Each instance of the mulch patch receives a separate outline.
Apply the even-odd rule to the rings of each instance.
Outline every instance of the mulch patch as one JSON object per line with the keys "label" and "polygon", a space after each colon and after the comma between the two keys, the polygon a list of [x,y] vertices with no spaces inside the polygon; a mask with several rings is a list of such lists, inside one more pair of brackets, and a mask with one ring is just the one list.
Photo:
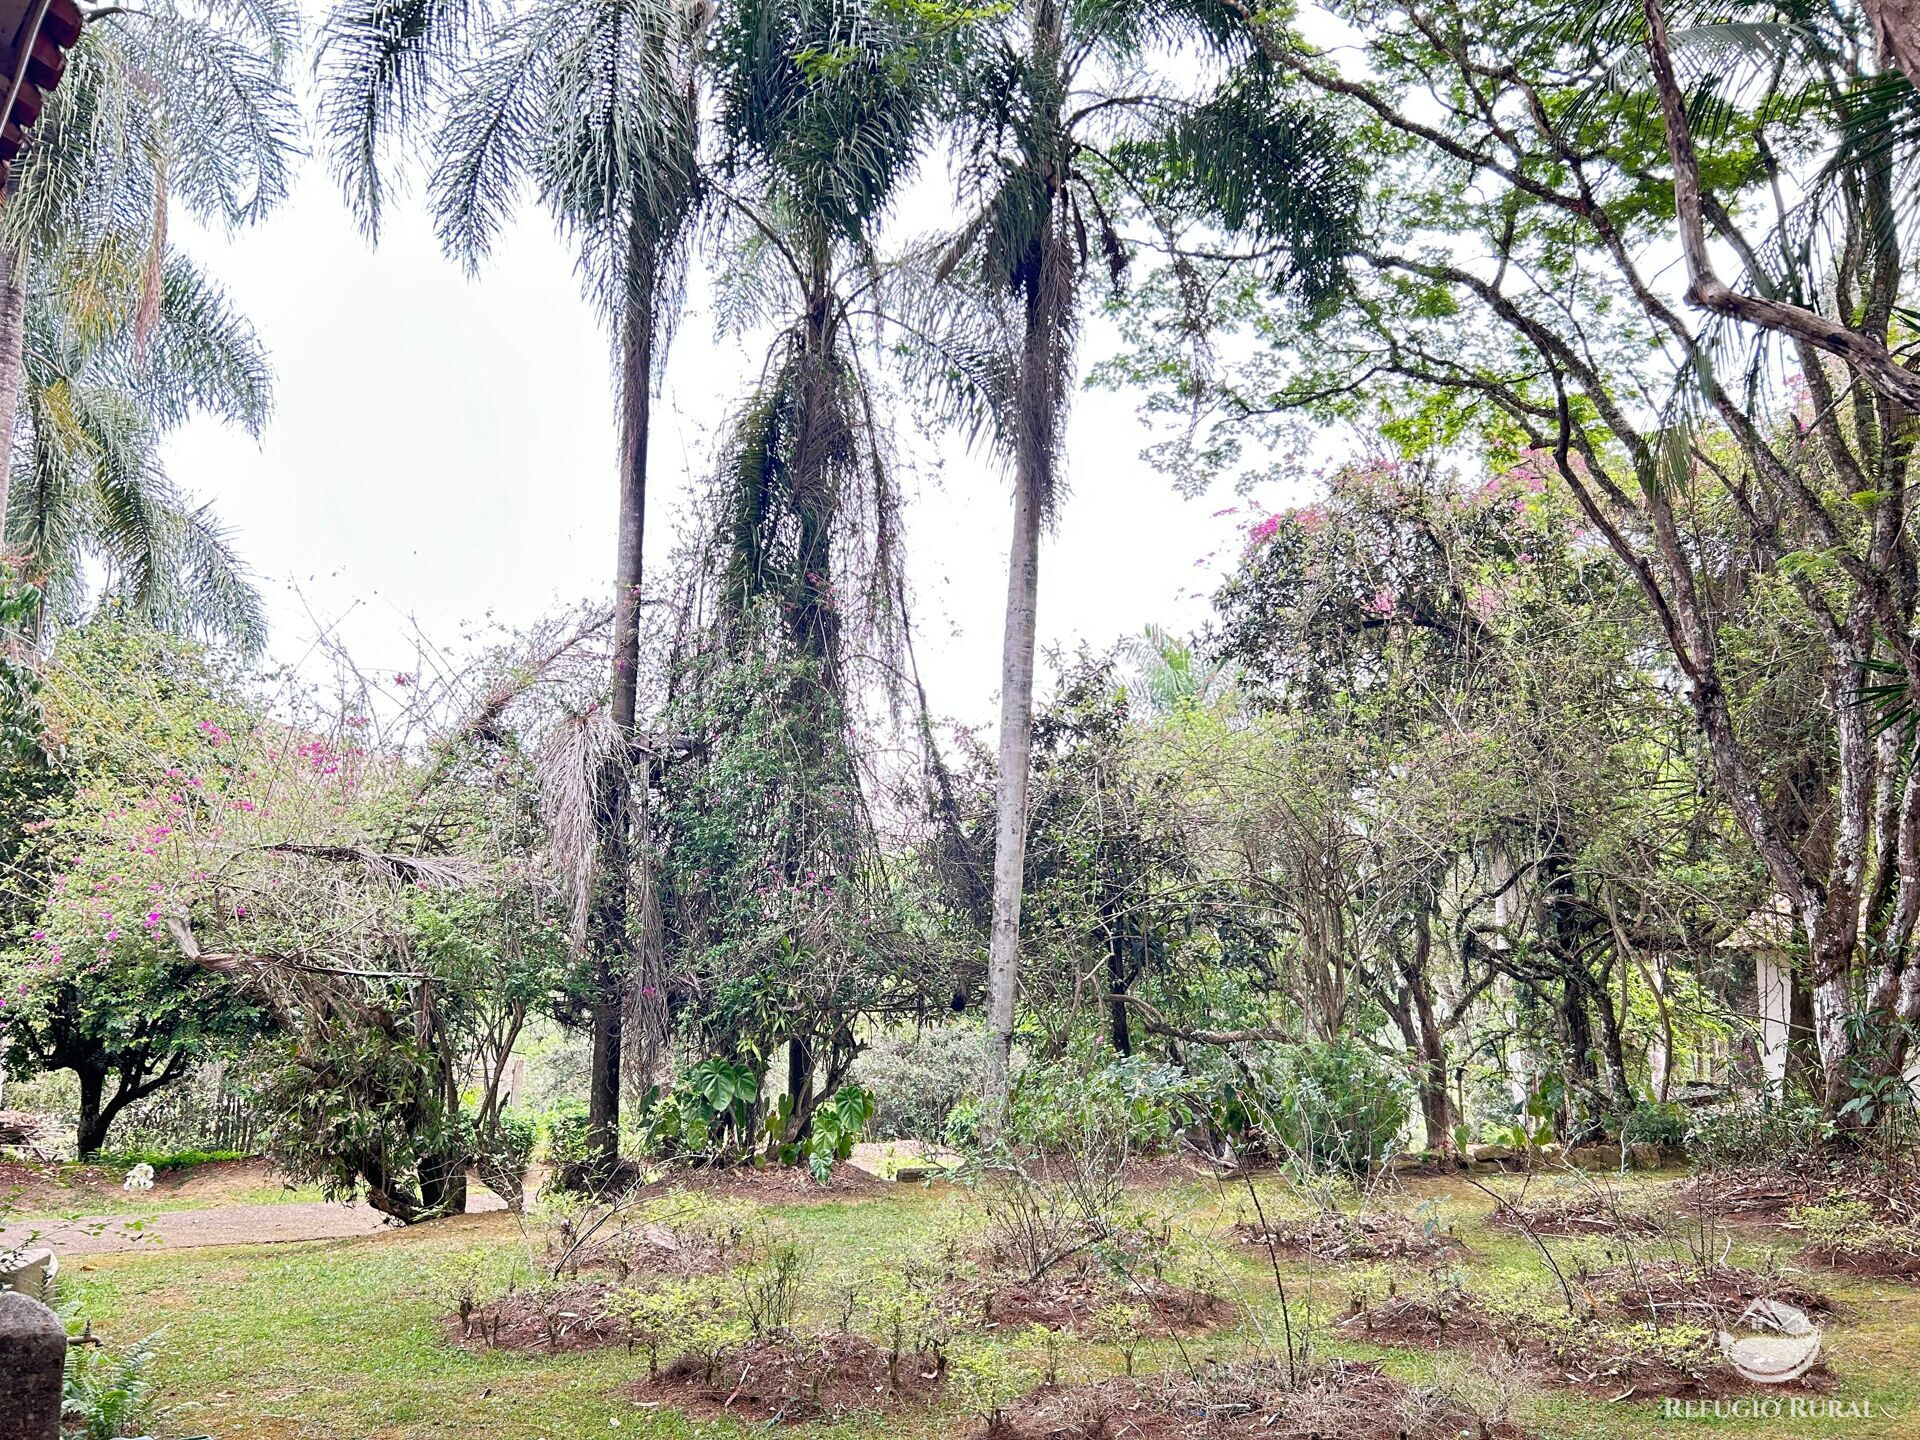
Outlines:
{"label": "mulch patch", "polygon": [[1505,1422],[1489,1420],[1452,1401],[1413,1388],[1369,1364],[1334,1359],[1317,1364],[1293,1386],[1279,1366],[1214,1366],[1195,1377],[1180,1375],[1108,1380],[1077,1386],[1048,1385],[1031,1392],[986,1423],[985,1440],[1218,1440],[1378,1440],[1387,1435],[1411,1440],[1511,1440],[1523,1433]]}
{"label": "mulch patch", "polygon": [[802,1337],[762,1338],[726,1349],[710,1367],[694,1356],[682,1356],[663,1369],[658,1377],[630,1386],[629,1393],[644,1402],[664,1403],[698,1418],[732,1417],[743,1422],[792,1423],[839,1416],[858,1411],[882,1412],[929,1405],[945,1382],[945,1362],[925,1354],[902,1355],[897,1368],[890,1366],[889,1353],[861,1335],[825,1334]]}
{"label": "mulch patch", "polygon": [[1833,1187],[1827,1179],[1808,1175],[1768,1172],[1729,1172],[1699,1175],[1678,1184],[1675,1192],[1683,1209],[1695,1214],[1763,1221],[1780,1221],[1791,1209],[1823,1202]]}
{"label": "mulch patch", "polygon": [[1755,1300],[1776,1299],[1805,1311],[1811,1316],[1831,1316],[1836,1305],[1822,1293],[1797,1280],[1734,1266],[1717,1266],[1704,1270],[1671,1262],[1655,1261],[1638,1266],[1616,1265],[1592,1271],[1583,1283],[1589,1294],[1600,1299],[1601,1310],[1637,1319],[1722,1328],[1734,1324]]}
{"label": "mulch patch", "polygon": [[[1712,1332],[1736,1325],[1755,1299],[1776,1299],[1821,1317],[1835,1313],[1831,1300],[1803,1284],[1734,1267],[1719,1267],[1704,1273],[1653,1263],[1638,1270],[1623,1265],[1593,1272],[1575,1284],[1576,1295],[1592,1307],[1594,1319],[1567,1327],[1486,1311],[1471,1293],[1456,1289],[1394,1297],[1368,1305],[1357,1304],[1338,1324],[1348,1338],[1384,1344],[1497,1348],[1526,1365],[1542,1382],[1617,1401],[1632,1396],[1727,1397],[1754,1393],[1755,1387],[1726,1365]],[[1818,1364],[1782,1389],[1826,1394],[1835,1383],[1823,1364]],[[1657,1343],[1654,1332],[1633,1329],[1633,1323],[1655,1319],[1675,1332],[1686,1330],[1705,1338]]]}
{"label": "mulch patch", "polygon": [[553,1289],[515,1291],[478,1307],[464,1324],[456,1314],[443,1322],[453,1340],[470,1348],[491,1348],[527,1354],[548,1354],[592,1350],[624,1342],[618,1324],[604,1313],[605,1300],[615,1287],[608,1282],[584,1281]]}
{"label": "mulch patch", "polygon": [[1034,1324],[1085,1335],[1098,1329],[1097,1312],[1109,1305],[1132,1305],[1150,1312],[1141,1329],[1149,1333],[1207,1334],[1239,1319],[1240,1309],[1224,1297],[1153,1279],[1118,1281],[1089,1268],[1076,1271],[1056,1269],[1034,1280],[989,1277],[967,1284],[955,1295],[958,1321],[977,1324],[989,1329],[1019,1329]]}
{"label": "mulch patch", "polygon": [[726,1268],[726,1256],[695,1234],[682,1234],[662,1224],[644,1224],[624,1227],[604,1237],[588,1240],[567,1260],[569,1275],[591,1270],[610,1274],[617,1280],[624,1281],[630,1276],[687,1278],[695,1275],[716,1273]]}
{"label": "mulch patch", "polygon": [[1658,1220],[1651,1214],[1617,1205],[1602,1195],[1581,1192],[1565,1195],[1547,1195],[1536,1199],[1512,1201],[1495,1209],[1488,1222],[1508,1232],[1558,1238],[1595,1238],[1655,1234],[1661,1229]]}
{"label": "mulch patch", "polygon": [[1370,1210],[1354,1214],[1336,1211],[1319,1211],[1304,1217],[1269,1217],[1265,1227],[1248,1222],[1234,1226],[1234,1238],[1242,1243],[1325,1261],[1425,1260],[1443,1256],[1464,1254],[1467,1248],[1451,1234],[1428,1230],[1399,1212]]}
{"label": "mulch patch", "polygon": [[1877,1244],[1860,1247],[1812,1246],[1802,1250],[1797,1258],[1803,1263],[1820,1265],[1829,1269],[1864,1278],[1920,1283],[1920,1237],[1916,1237],[1915,1248]]}
{"label": "mulch patch", "polygon": [[677,1185],[703,1193],[776,1204],[823,1200],[871,1197],[889,1190],[893,1183],[845,1162],[834,1165],[824,1185],[803,1167],[778,1166],[692,1167],[677,1169],[645,1190],[662,1189]]}

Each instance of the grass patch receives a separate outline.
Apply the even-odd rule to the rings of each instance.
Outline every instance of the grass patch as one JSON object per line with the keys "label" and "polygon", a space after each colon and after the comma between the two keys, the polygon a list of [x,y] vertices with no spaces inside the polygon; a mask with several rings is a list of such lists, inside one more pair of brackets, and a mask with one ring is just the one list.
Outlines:
{"label": "grass patch", "polygon": [[[493,1294],[527,1278],[538,1257],[512,1216],[490,1213],[337,1242],[86,1257],[71,1262],[66,1278],[111,1346],[166,1329],[156,1373],[165,1403],[188,1405],[176,1426],[223,1440],[440,1440],[451,1433],[491,1440],[566,1440],[588,1434],[670,1439],[765,1432],[729,1412],[691,1416],[646,1386],[647,1359],[620,1346],[554,1354],[517,1354],[460,1344],[446,1295],[477,1264]],[[1472,1347],[1372,1343],[1338,1324],[1350,1303],[1352,1268],[1284,1254],[1278,1270],[1294,1306],[1290,1319],[1316,1356],[1373,1364],[1401,1383],[1465,1395],[1482,1414],[1505,1410],[1522,1430],[1556,1440],[1724,1434],[1904,1440],[1920,1435],[1920,1287],[1847,1275],[1821,1279],[1842,1313],[1828,1327],[1826,1357],[1837,1395],[1872,1405],[1872,1418],[1766,1422],[1662,1419],[1655,1400],[1615,1403],[1490,1370]],[[1275,1353],[1283,1330],[1270,1257],[1231,1238],[1245,1191],[1182,1180],[1154,1193],[1181,1220],[1170,1281],[1205,1283],[1245,1317],[1201,1341],[1150,1334],[1129,1342],[1100,1330],[1057,1336],[1050,1353],[1029,1335],[991,1332],[963,1337],[968,1370],[991,1369],[1016,1396],[1041,1385],[1050,1366],[1079,1384],[1120,1376],[1129,1363],[1141,1378]],[[908,1258],[932,1259],[977,1236],[982,1222],[976,1197],[959,1186],[906,1187],[828,1204],[759,1204],[754,1211],[806,1247],[811,1260],[796,1333],[837,1333],[834,1294]],[[1554,1303],[1532,1242],[1488,1223],[1493,1204],[1459,1181],[1415,1181],[1409,1192],[1439,1210],[1472,1253],[1447,1260],[1471,1289],[1534,1294],[1542,1306]],[[960,1437],[980,1429],[966,1386],[947,1385],[941,1397],[886,1413],[815,1414],[782,1433],[823,1437]],[[1717,1230],[1733,1264],[1763,1268],[1781,1238],[1760,1226]],[[1270,1215],[1292,1204],[1279,1181],[1261,1182]],[[1421,1282],[1422,1267],[1391,1262],[1406,1288]],[[876,1344],[887,1339],[856,1315]]]}

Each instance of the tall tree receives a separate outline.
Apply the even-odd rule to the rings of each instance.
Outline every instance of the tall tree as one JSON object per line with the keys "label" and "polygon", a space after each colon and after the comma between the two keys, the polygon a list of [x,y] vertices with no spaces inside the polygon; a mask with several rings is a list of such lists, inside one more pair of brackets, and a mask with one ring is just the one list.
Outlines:
{"label": "tall tree", "polygon": [[609,720],[612,743],[596,748],[598,851],[582,943],[595,959],[600,984],[593,1003],[589,1129],[601,1168],[617,1162],[623,1004],[633,953],[630,917],[636,811],[633,782],[651,399],[679,288],[685,240],[698,195],[695,53],[703,10],[674,0],[548,0],[496,20],[480,5],[346,0],[325,20],[322,43],[323,117],[337,170],[368,233],[376,233],[387,194],[387,151],[398,138],[433,123],[431,200],[444,247],[470,268],[478,267],[528,187],[577,250],[587,291],[613,331],[619,432]]}
{"label": "tall tree", "polygon": [[[1003,646],[989,987],[988,1112],[1004,1109],[1019,967],[1020,913],[1027,825],[1040,541],[1056,510],[1069,397],[1074,383],[1079,322],[1099,262],[1117,283],[1131,249],[1116,212],[1127,206],[1160,222],[1175,214],[1249,239],[1261,275],[1319,300],[1338,288],[1354,199],[1340,136],[1328,114],[1293,102],[1254,43],[1254,32],[1234,7],[1211,0],[1171,0],[1145,5],[1123,0],[1024,0],[975,20],[977,52],[963,71],[954,104],[963,127],[968,219],[934,256],[934,274],[948,286],[947,324],[927,348],[938,379],[961,405],[980,406],[1013,467],[1014,501]],[[1195,64],[1211,80],[1196,91],[1184,69]]]}
{"label": "tall tree", "polygon": [[[67,282],[52,292],[77,305],[71,320],[90,334],[102,327],[101,306],[130,324],[137,343],[152,326],[163,303],[169,263],[168,216],[176,204],[202,222],[232,229],[264,218],[285,196],[301,123],[286,75],[299,27],[298,7],[273,0],[231,7],[206,0],[158,0],[150,5],[99,7],[69,55],[63,82],[51,95],[15,164],[0,220],[0,447],[11,448],[22,395],[28,298],[61,271]],[[0,515],[6,514],[11,465],[0,462]]]}
{"label": "tall tree", "polygon": [[[877,383],[858,339],[879,298],[878,228],[927,141],[951,31],[902,8],[860,0],[748,1],[719,12],[709,53],[720,143],[713,184],[727,262],[720,275],[723,314],[742,332],[769,325],[775,334],[763,369],[722,443],[714,511],[676,676],[674,714],[718,712],[707,748],[669,788],[672,855],[702,857],[673,867],[671,939],[692,972],[719,964],[733,979],[705,986],[701,1029],[758,1069],[766,1029],[743,998],[773,991],[759,1013],[779,1016],[773,1034],[787,1045],[787,1146],[803,1140],[817,1100],[855,1053],[854,1015],[918,1002],[926,986],[873,981],[899,959],[880,847],[861,783],[872,748],[857,720],[870,698],[899,695],[905,606],[897,496]],[[778,724],[746,696],[776,686]],[[742,908],[745,889],[763,898]]]}

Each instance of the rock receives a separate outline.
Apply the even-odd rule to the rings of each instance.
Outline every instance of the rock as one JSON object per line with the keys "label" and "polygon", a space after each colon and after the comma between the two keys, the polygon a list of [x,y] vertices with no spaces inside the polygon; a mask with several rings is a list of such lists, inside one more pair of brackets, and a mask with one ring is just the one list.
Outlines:
{"label": "rock", "polygon": [[0,1292],[0,1435],[10,1440],[60,1440],[63,1368],[67,1341],[63,1324],[43,1303],[17,1291]]}
{"label": "rock", "polygon": [[1466,1147],[1466,1155],[1469,1160],[1475,1163],[1497,1162],[1510,1160],[1515,1156],[1512,1147],[1502,1144],[1491,1143],[1470,1145]]}
{"label": "rock", "polygon": [[1662,1168],[1667,1161],[1667,1153],[1664,1146],[1650,1143],[1637,1143],[1629,1146],[1627,1150],[1627,1161],[1631,1168],[1638,1170],[1656,1170]]}
{"label": "rock", "polygon": [[42,1248],[10,1252],[0,1251],[0,1291],[16,1291],[36,1300],[45,1300],[48,1282],[58,1273],[58,1261],[50,1250]]}
{"label": "rock", "polygon": [[1577,1168],[1592,1171],[1617,1170],[1620,1166],[1622,1157],[1619,1148],[1613,1145],[1597,1144],[1574,1147],[1565,1153],[1567,1162]]}

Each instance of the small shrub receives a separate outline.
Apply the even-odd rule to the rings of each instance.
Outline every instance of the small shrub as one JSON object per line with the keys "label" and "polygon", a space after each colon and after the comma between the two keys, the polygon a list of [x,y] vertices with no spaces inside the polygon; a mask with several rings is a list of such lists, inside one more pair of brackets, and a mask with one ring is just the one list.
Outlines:
{"label": "small shrub", "polygon": [[946,1140],[950,1118],[960,1109],[971,1110],[977,1124],[977,1099],[984,1087],[985,1042],[981,1027],[971,1021],[885,1035],[872,1043],[855,1064],[853,1074],[859,1085],[874,1097],[873,1133],[884,1139]]}
{"label": "small shrub", "polygon": [[743,1311],[752,1337],[783,1335],[789,1330],[799,1308],[805,1278],[814,1265],[811,1251],[790,1241],[773,1240],[756,1245],[757,1254],[752,1261],[735,1272]]}
{"label": "small shrub", "polygon": [[1685,1142],[1690,1117],[1684,1107],[1672,1102],[1641,1101],[1629,1112],[1622,1123],[1622,1139],[1629,1144],[1653,1144],[1677,1148]]}
{"label": "small shrub", "polygon": [[539,1137],[539,1127],[531,1117],[508,1113],[497,1116],[488,1124],[478,1128],[472,1146],[473,1165],[481,1181],[505,1201],[509,1211],[517,1214],[523,1209],[525,1201],[525,1181]]}
{"label": "small shrub", "polygon": [[869,1322],[888,1347],[889,1384],[896,1392],[900,1387],[899,1365],[904,1355],[919,1352],[933,1356],[939,1369],[944,1370],[952,1329],[941,1306],[933,1274],[912,1264],[874,1274],[861,1301]]}
{"label": "small shrub", "polygon": [[149,1434],[164,1415],[156,1406],[149,1372],[160,1337],[156,1334],[129,1346],[115,1356],[86,1336],[68,1346],[63,1381],[63,1435],[69,1440],[112,1440]]}
{"label": "small shrub", "polygon": [[606,1300],[606,1313],[621,1324],[629,1353],[638,1348],[646,1354],[650,1379],[658,1379],[660,1357],[690,1330],[701,1309],[701,1288],[696,1282],[672,1282],[650,1289],[621,1287]]}
{"label": "small shrub", "polygon": [[1094,1320],[1101,1337],[1121,1351],[1125,1373],[1129,1377],[1133,1377],[1136,1353],[1144,1337],[1143,1332],[1148,1313],[1144,1306],[1121,1302],[1111,1302],[1100,1307],[1094,1314]]}
{"label": "small shrub", "polygon": [[1827,1158],[1822,1116],[1818,1104],[1800,1095],[1779,1102],[1763,1096],[1757,1102],[1749,1101],[1696,1114],[1684,1138],[1689,1155],[1698,1168],[1708,1172],[1746,1167],[1761,1167],[1798,1173],[1824,1172]]}
{"label": "small shrub", "polygon": [[472,1338],[473,1321],[491,1274],[490,1257],[485,1250],[473,1248],[458,1253],[438,1277],[437,1295],[440,1303],[448,1310],[457,1315],[461,1323],[463,1338]]}

